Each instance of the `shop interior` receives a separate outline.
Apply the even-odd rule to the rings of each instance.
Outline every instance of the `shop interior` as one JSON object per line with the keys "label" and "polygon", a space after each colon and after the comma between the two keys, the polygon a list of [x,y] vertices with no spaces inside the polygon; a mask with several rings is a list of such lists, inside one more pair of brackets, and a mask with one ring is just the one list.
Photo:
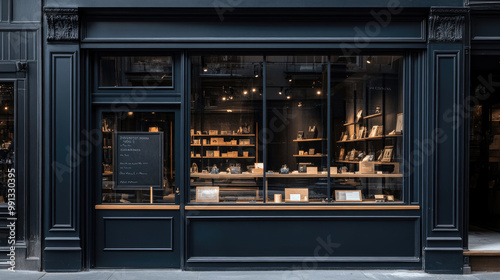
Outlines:
{"label": "shop interior", "polygon": [[471,60],[470,114],[470,158],[469,207],[469,251],[500,251],[500,55],[474,55]]}

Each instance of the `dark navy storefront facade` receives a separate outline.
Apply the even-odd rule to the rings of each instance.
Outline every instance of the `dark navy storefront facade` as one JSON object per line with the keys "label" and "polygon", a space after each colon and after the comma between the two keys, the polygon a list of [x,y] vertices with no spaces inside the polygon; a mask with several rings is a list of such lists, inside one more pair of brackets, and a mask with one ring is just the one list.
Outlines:
{"label": "dark navy storefront facade", "polygon": [[[252,269],[352,269],[375,268],[424,270],[431,273],[463,273],[469,262],[462,254],[467,245],[468,121],[464,111],[468,94],[470,53],[474,51],[500,51],[500,2],[447,0],[437,1],[386,0],[342,1],[141,1],[47,0],[41,8],[44,17],[33,19],[35,23],[17,23],[21,27],[38,36],[27,36],[36,42],[20,42],[28,46],[38,46],[33,59],[11,58],[10,62],[29,60],[28,72],[2,72],[6,79],[28,79],[32,86],[29,91],[19,91],[17,116],[19,124],[17,138],[18,170],[23,170],[26,182],[18,186],[19,207],[40,207],[41,213],[31,209],[20,218],[19,243],[26,245],[18,260],[20,268],[50,271],[78,271],[104,267],[123,268],[181,268],[187,270]],[[339,53],[346,55],[376,52],[396,52],[404,54],[405,163],[405,179],[404,204],[386,207],[377,205],[313,206],[194,205],[189,203],[190,73],[190,60],[193,55],[209,53],[270,55]],[[97,170],[95,159],[98,155],[93,134],[102,111],[115,110],[162,111],[175,115],[175,164],[177,195],[175,204],[153,208],[122,208],[111,205],[97,205]],[[97,86],[97,57],[109,53],[126,55],[165,54],[173,56],[173,84],[171,88],[142,95],[132,90],[103,90]],[[141,236],[147,239],[148,232],[163,231],[162,238],[148,240],[147,247],[141,247]],[[1,21],[2,32],[13,30],[16,22]],[[128,232],[138,238],[120,241],[120,232]],[[5,223],[5,215],[0,205],[0,222]],[[264,159],[272,155],[272,151],[264,151]]]}

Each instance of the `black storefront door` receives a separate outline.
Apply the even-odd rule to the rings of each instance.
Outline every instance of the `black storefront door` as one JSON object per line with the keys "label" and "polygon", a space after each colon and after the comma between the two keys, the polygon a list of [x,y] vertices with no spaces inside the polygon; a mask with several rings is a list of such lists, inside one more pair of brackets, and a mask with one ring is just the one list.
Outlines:
{"label": "black storefront door", "polygon": [[93,172],[96,176],[95,181],[94,225],[95,231],[94,239],[93,268],[180,268],[180,233],[179,186],[176,182],[175,172],[179,163],[180,150],[175,148],[179,143],[179,110],[166,110],[159,108],[144,108],[127,111],[100,109],[95,112],[97,127],[102,135],[99,154],[95,156],[95,165]]}

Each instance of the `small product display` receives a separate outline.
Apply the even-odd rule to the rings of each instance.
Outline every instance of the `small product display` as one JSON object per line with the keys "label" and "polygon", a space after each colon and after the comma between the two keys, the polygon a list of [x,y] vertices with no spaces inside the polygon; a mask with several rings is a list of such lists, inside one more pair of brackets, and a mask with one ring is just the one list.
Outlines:
{"label": "small product display", "polygon": [[219,169],[214,163],[214,166],[210,169],[210,173],[213,174],[219,174]]}
{"label": "small product display", "polygon": [[285,163],[281,168],[280,170],[280,174],[289,174],[289,169]]}
{"label": "small product display", "polygon": [[393,146],[386,146],[384,149],[383,155],[381,161],[382,162],[391,162],[392,160]]}

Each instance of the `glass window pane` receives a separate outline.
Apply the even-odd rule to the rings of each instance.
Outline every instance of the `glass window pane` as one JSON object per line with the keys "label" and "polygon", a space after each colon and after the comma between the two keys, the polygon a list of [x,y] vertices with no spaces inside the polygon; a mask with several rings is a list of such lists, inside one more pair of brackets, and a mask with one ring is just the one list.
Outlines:
{"label": "glass window pane", "polygon": [[172,56],[101,56],[99,63],[100,68],[99,75],[99,85],[102,87],[173,87],[173,67]]}
{"label": "glass window pane", "polygon": [[8,170],[14,167],[15,152],[14,147],[14,105],[14,83],[0,83],[0,164],[1,168],[0,172],[0,203],[4,203],[7,202],[8,196]]}
{"label": "glass window pane", "polygon": [[191,119],[191,176],[190,203],[258,203],[263,201],[263,179],[262,147],[258,137],[262,124],[262,97],[263,93],[262,70],[263,58],[259,56],[240,56],[215,55],[211,56],[192,56]]}
{"label": "glass window pane", "polygon": [[328,199],[327,190],[327,101],[327,56],[269,56],[267,60],[266,92],[267,96],[267,128],[265,135],[268,144],[267,149],[267,202],[274,203],[303,202],[326,203]]}
{"label": "glass window pane", "polygon": [[331,187],[332,198],[336,203],[349,202],[403,202],[402,192],[403,184],[402,166],[403,128],[403,56],[375,55],[363,56],[331,56],[332,132],[332,162]]}
{"label": "glass window pane", "polygon": [[175,180],[174,113],[158,112],[104,112],[102,118],[102,203],[175,203]]}

